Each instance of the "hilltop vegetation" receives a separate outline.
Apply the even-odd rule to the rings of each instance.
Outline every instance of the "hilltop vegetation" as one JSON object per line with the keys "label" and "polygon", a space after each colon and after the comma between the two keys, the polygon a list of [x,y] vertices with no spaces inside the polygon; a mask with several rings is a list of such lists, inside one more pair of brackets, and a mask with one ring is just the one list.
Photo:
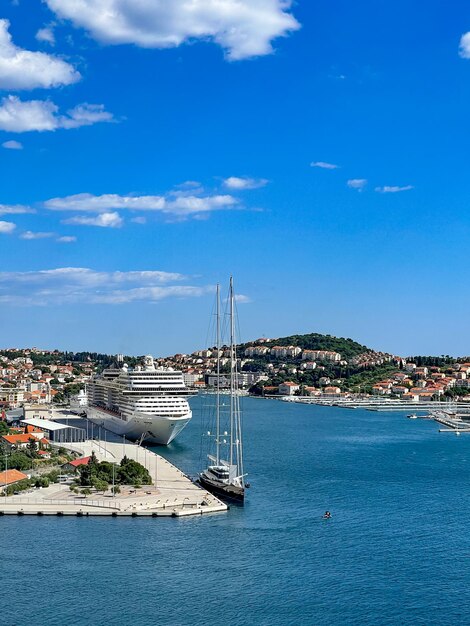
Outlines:
{"label": "hilltop vegetation", "polygon": [[[346,360],[365,352],[369,351],[370,349],[349,338],[340,338],[329,335],[324,335],[315,333],[300,335],[295,335],[274,339],[263,343],[266,347],[281,346],[290,346],[299,347],[304,350],[325,350],[340,353]],[[249,345],[254,345],[251,343],[240,345],[240,349],[244,349]]]}

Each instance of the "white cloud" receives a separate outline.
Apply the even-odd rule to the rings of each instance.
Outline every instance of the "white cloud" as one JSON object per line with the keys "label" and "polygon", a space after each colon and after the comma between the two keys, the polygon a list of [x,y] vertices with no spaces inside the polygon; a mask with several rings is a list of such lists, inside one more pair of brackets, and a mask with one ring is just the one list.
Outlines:
{"label": "white cloud", "polygon": [[2,147],[13,150],[22,150],[23,148],[23,144],[17,141],[13,140],[9,140],[2,143]]}
{"label": "white cloud", "polygon": [[98,295],[94,296],[92,302],[102,304],[121,304],[139,301],[158,301],[170,297],[195,297],[202,296],[213,288],[208,288],[192,286],[177,286],[153,287],[143,287],[126,290],[116,290],[106,294]]}
{"label": "white cloud", "polygon": [[86,126],[99,122],[108,122],[113,120],[113,116],[105,110],[103,105],[92,105],[84,103],[68,111],[66,115],[60,115],[58,107],[53,102],[37,100],[23,101],[17,97],[11,95],[2,99],[0,106],[0,130],[19,133],[31,131],[54,131],[61,128],[68,129]]}
{"label": "white cloud", "polygon": [[79,73],[73,66],[59,58],[42,52],[34,52],[22,49],[13,44],[9,30],[10,22],[5,19],[0,19],[0,89],[27,90],[38,88],[49,88],[72,84],[78,81],[81,77]]}
{"label": "white cloud", "polygon": [[339,168],[339,166],[335,164],[330,163],[321,161],[317,161],[315,162],[311,162],[310,166],[313,167],[330,170],[334,170]]}
{"label": "white cloud", "polygon": [[59,269],[28,272],[0,272],[0,303],[6,304],[41,305],[52,304],[56,305],[83,302],[90,304],[120,304],[136,302],[154,302],[171,297],[197,297],[213,291],[213,286],[199,286],[180,284],[188,278],[180,274],[160,271],[101,272],[85,268],[57,268]]}
{"label": "white cloud", "polygon": [[198,196],[189,194],[185,192],[172,192],[164,196],[138,196],[111,194],[105,194],[98,196],[87,193],[83,193],[60,198],[52,198],[44,203],[45,208],[57,211],[75,211],[101,213],[113,210],[126,210],[152,212],[158,212],[183,218],[209,213],[213,211],[233,209],[239,204],[239,200],[230,195],[216,195]]}
{"label": "white cloud", "polygon": [[347,181],[347,185],[349,188],[361,191],[365,188],[367,184],[367,180],[365,179],[351,179]]}
{"label": "white cloud", "polygon": [[0,221],[0,234],[11,234],[15,230],[16,226],[15,224],[10,222],[4,221]]}
{"label": "white cloud", "polygon": [[50,232],[42,232],[24,231],[20,236],[21,239],[28,240],[33,240],[49,238],[54,236],[54,233]]}
{"label": "white cloud", "polygon": [[241,294],[236,294],[235,297],[235,301],[239,304],[247,304],[252,302],[251,298],[248,296]]}
{"label": "white cloud", "polygon": [[470,32],[466,32],[461,38],[460,42],[459,53],[461,57],[466,59],[470,59]]}
{"label": "white cloud", "polygon": [[99,122],[108,122],[115,121],[112,114],[106,111],[103,104],[93,104],[83,103],[75,107],[67,112],[67,117],[60,118],[61,128],[75,128],[92,125]]}
{"label": "white cloud", "polygon": [[213,41],[222,47],[229,59],[236,60],[273,53],[272,41],[301,27],[290,11],[292,0],[158,0],[50,0],[46,0],[49,7],[58,17],[71,20],[75,26],[85,28],[96,39],[105,44],[120,44],[127,43],[146,48],[168,48],[196,40]]}
{"label": "white cloud", "polygon": [[0,215],[4,215],[31,214],[36,212],[29,207],[21,205],[6,205],[0,204]]}
{"label": "white cloud", "polygon": [[76,216],[63,221],[64,224],[94,226],[109,228],[119,228],[124,224],[123,220],[117,212],[105,212],[93,217],[83,216]]}
{"label": "white cloud", "polygon": [[139,216],[131,219],[131,222],[136,223],[142,225],[147,223],[147,218],[143,216]]}
{"label": "white cloud", "polygon": [[55,45],[54,24],[50,24],[38,30],[35,37],[39,41],[47,43],[51,45]]}
{"label": "white cloud", "polygon": [[387,186],[377,187],[376,186],[375,191],[381,193],[396,193],[411,190],[414,188],[412,185],[407,185],[405,186]]}
{"label": "white cloud", "polygon": [[62,243],[73,243],[77,241],[77,237],[75,236],[61,236],[57,238],[56,241]]}
{"label": "white cloud", "polygon": [[50,131],[57,129],[57,121],[56,114],[58,107],[51,102],[47,101],[28,101],[24,102],[20,100],[15,96],[9,96],[2,99],[0,106],[0,129],[13,132],[23,132],[35,130],[40,131]]}
{"label": "white cloud", "polygon": [[232,176],[224,180],[224,184],[227,188],[235,190],[245,190],[254,189],[266,186],[270,182],[266,179],[258,179],[246,177],[236,177]]}

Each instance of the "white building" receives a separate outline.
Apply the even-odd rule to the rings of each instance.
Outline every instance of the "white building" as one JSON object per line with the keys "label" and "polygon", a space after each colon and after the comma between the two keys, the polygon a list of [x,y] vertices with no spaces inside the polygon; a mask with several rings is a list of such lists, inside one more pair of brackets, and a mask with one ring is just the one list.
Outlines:
{"label": "white building", "polygon": [[282,357],[280,358],[291,357],[295,357],[301,354],[302,351],[301,348],[293,346],[274,346],[271,350],[271,354],[276,357]]}
{"label": "white building", "polygon": [[321,361],[340,362],[341,360],[341,354],[332,351],[316,350],[302,350],[302,360],[314,361],[317,360]]}
{"label": "white building", "polygon": [[201,374],[193,373],[183,373],[183,377],[184,383],[187,387],[193,387],[196,382],[201,380],[202,379],[202,375]]}
{"label": "white building", "polygon": [[18,408],[24,401],[24,389],[3,387],[0,390],[0,405],[7,405],[12,408]]}
{"label": "white building", "polygon": [[264,356],[270,353],[270,349],[268,347],[264,346],[248,346],[245,350],[244,355],[249,357],[258,356]]}
{"label": "white building", "polygon": [[278,387],[278,393],[281,395],[293,396],[300,388],[300,385],[292,382],[283,382],[285,383],[281,383]]}

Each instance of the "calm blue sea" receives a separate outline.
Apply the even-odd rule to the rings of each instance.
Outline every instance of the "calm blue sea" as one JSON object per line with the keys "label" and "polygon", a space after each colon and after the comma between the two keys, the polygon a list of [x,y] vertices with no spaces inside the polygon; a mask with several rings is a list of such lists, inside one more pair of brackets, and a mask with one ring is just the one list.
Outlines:
{"label": "calm blue sea", "polygon": [[[295,405],[276,401],[245,399],[246,462],[252,486],[245,508],[233,508],[226,514],[184,519],[132,519],[0,517],[0,624],[5,625],[213,625],[261,625],[470,624],[470,436],[438,433],[437,425],[427,420],[408,420],[401,414]],[[201,421],[196,409],[194,420],[171,447],[160,452],[191,474],[199,470]],[[333,513],[330,521],[320,519],[326,508]],[[201,401],[195,397],[194,410]]]}

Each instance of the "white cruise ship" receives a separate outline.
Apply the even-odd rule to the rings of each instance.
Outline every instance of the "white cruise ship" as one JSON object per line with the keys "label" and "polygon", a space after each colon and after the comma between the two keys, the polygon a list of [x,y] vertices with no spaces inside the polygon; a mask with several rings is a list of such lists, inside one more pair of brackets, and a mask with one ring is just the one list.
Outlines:
{"label": "white cruise ship", "polygon": [[116,364],[94,377],[88,386],[88,404],[86,411],[89,420],[117,434],[132,440],[142,439],[146,442],[163,445],[169,444],[182,430],[193,416],[186,398],[190,393],[184,383],[182,373],[169,368],[157,367],[151,356],[146,356],[141,364],[132,369],[126,365],[119,354]]}

